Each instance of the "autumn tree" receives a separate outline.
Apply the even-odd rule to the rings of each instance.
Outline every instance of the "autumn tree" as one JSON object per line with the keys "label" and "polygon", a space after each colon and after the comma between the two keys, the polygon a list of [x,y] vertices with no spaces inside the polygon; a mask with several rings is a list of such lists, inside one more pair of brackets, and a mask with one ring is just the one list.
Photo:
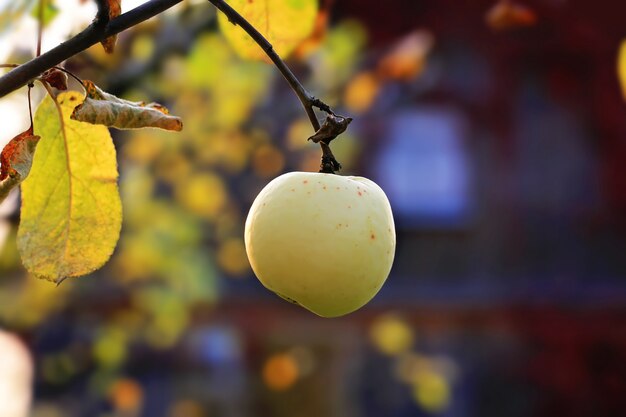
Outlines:
{"label": "autumn tree", "polygon": [[[101,267],[110,257],[117,243],[122,225],[122,206],[117,184],[118,175],[115,148],[108,128],[123,129],[154,128],[175,131],[183,130],[183,121],[160,104],[124,100],[104,91],[91,81],[83,79],[63,66],[63,62],[99,42],[108,54],[114,54],[117,34],[178,4],[182,0],[152,0],[122,15],[120,0],[97,0],[98,11],[91,25],[67,41],[42,54],[41,46],[46,0],[40,0],[38,6],[39,32],[36,57],[25,63],[6,63],[1,66],[12,69],[0,78],[0,97],[24,87],[29,98],[30,126],[7,144],[0,157],[0,201],[5,199],[12,189],[21,186],[22,203],[17,243],[23,263],[31,274],[60,284],[66,278],[84,275]],[[274,65],[283,76],[300,101],[313,128],[309,140],[320,144],[322,152],[320,172],[332,173],[342,168],[330,151],[329,143],[346,129],[351,119],[337,115],[330,107],[307,91],[280,57],[288,55],[313,32],[318,16],[317,0],[295,0],[235,1],[209,0],[220,11],[219,24],[224,36],[241,57],[250,60],[264,60]],[[31,90],[37,85],[42,86],[48,94],[35,111],[30,107]],[[68,76],[80,86],[83,91],[68,91]],[[322,126],[314,109],[318,109],[327,115]],[[263,34],[255,28],[264,28]]]}

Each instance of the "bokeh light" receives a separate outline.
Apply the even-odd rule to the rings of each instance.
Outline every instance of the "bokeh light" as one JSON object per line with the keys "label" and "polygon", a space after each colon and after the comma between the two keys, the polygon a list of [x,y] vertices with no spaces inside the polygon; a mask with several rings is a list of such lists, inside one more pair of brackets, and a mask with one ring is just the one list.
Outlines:
{"label": "bokeh light", "polygon": [[449,384],[445,377],[435,372],[429,371],[424,371],[417,374],[413,387],[413,395],[416,402],[424,409],[429,412],[438,413],[444,411],[450,405],[451,393],[451,389]]}
{"label": "bokeh light", "polygon": [[0,417],[25,417],[29,415],[32,395],[33,369],[32,359],[25,345],[14,335],[5,331],[0,330],[0,372]]}
{"label": "bokeh light", "polygon": [[268,357],[263,366],[262,374],[263,380],[267,387],[276,391],[284,391],[288,389],[298,380],[300,373],[297,362],[293,355],[286,353],[279,353]]}
{"label": "bokeh light", "polygon": [[374,346],[382,353],[386,355],[397,355],[410,349],[413,345],[415,336],[412,328],[406,321],[396,314],[392,313],[387,314],[377,317],[370,327],[370,338]]}

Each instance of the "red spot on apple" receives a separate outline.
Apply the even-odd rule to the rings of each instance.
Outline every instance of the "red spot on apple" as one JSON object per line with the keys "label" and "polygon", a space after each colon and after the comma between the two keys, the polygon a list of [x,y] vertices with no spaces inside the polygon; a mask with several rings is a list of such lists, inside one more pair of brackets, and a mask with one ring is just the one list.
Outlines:
{"label": "red spot on apple", "polygon": [[308,184],[308,180],[303,180],[302,183],[304,184]]}
{"label": "red spot on apple", "polygon": [[375,234],[371,233],[370,238],[371,240],[375,240],[376,238]]}
{"label": "red spot on apple", "polygon": [[362,192],[358,191],[358,195],[361,196],[362,196]]}

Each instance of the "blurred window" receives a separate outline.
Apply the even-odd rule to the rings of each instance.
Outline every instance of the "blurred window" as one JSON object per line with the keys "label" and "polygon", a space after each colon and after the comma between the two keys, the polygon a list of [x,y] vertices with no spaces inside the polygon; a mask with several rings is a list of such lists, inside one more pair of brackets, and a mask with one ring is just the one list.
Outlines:
{"label": "blurred window", "polygon": [[471,184],[471,173],[469,157],[465,148],[465,120],[457,111],[447,108],[426,107],[413,109],[394,116],[385,130],[388,135],[374,165],[378,182],[386,192],[392,204],[396,220],[406,226],[429,228],[445,228],[463,226],[467,221],[471,204],[470,188]]}

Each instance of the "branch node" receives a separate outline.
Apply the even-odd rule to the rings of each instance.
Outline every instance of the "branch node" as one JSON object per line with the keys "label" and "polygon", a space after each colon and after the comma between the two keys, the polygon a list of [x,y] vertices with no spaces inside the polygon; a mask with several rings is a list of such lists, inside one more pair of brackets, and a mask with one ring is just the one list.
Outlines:
{"label": "branch node", "polygon": [[311,104],[312,106],[317,108],[323,111],[328,114],[332,115],[336,115],[335,114],[330,107],[325,103],[319,99],[313,96],[310,98]]}
{"label": "branch node", "polygon": [[329,154],[324,154],[321,159],[320,169],[319,172],[324,173],[334,174],[342,168],[341,164],[336,160],[332,152]]}
{"label": "branch node", "polygon": [[98,9],[97,13],[92,23],[96,26],[102,27],[106,26],[109,22],[110,18],[110,8],[108,0],[95,0],[97,5]]}

